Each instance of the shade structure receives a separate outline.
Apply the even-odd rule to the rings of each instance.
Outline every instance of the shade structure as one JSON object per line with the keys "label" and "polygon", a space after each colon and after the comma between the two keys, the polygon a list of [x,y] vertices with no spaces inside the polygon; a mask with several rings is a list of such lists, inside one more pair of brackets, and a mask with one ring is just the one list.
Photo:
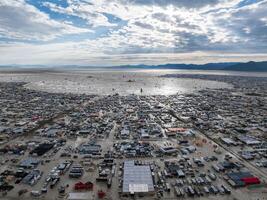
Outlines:
{"label": "shade structure", "polygon": [[123,192],[132,194],[137,193],[141,193],[154,192],[154,187],[150,167],[147,165],[136,165],[135,166],[134,161],[125,161],[124,164],[124,168],[123,187]]}

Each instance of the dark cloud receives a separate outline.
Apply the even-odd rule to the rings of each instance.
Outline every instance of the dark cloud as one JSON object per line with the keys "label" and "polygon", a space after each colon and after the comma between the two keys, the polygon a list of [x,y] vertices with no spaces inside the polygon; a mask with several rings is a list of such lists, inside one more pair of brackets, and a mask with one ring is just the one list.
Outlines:
{"label": "dark cloud", "polygon": [[154,18],[160,21],[165,22],[171,22],[170,16],[164,13],[154,13],[153,15],[152,13],[152,18]]}
{"label": "dark cloud", "polygon": [[135,25],[146,29],[154,29],[154,27],[150,24],[137,21],[137,22],[134,23]]}
{"label": "dark cloud", "polygon": [[[240,39],[236,43],[229,46],[235,48],[237,47],[239,51],[256,52],[266,52],[267,46],[267,21],[262,20],[267,17],[266,12],[267,14],[267,2],[262,2],[258,7],[254,8],[255,7],[250,7],[233,10],[230,15],[229,19],[225,19],[217,20],[216,23],[217,26],[223,27],[227,30],[231,31],[232,35]],[[216,17],[216,14],[213,16]],[[228,23],[225,22],[228,21]]]}

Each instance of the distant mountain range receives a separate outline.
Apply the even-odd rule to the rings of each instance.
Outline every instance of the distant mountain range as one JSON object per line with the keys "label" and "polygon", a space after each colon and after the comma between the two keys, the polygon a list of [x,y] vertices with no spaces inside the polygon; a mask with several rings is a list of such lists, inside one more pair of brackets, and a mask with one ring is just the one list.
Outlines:
{"label": "distant mountain range", "polygon": [[0,65],[0,69],[7,69],[14,70],[18,69],[27,70],[31,70],[35,69],[42,70],[58,70],[56,69],[62,70],[67,69],[65,70],[86,69],[174,69],[197,70],[221,70],[236,71],[259,72],[267,72],[267,61],[259,62],[258,62],[251,61],[246,63],[232,62],[218,63],[196,64],[174,64],[152,65],[127,65],[108,67],[99,67],[89,66],[69,65],[57,66],[35,65]]}
{"label": "distant mountain range", "polygon": [[129,65],[114,67],[112,68],[121,69],[177,69],[198,70],[220,70],[239,71],[260,72],[267,72],[267,61],[262,62],[258,62],[250,61],[251,62],[243,63],[217,63],[199,64],[201,65],[195,64],[174,64],[154,65]]}
{"label": "distant mountain range", "polygon": [[241,71],[254,71],[263,72],[267,72],[267,61],[261,62],[256,62],[250,61],[252,62],[244,63],[240,63],[230,66],[225,67],[224,70],[228,70]]}

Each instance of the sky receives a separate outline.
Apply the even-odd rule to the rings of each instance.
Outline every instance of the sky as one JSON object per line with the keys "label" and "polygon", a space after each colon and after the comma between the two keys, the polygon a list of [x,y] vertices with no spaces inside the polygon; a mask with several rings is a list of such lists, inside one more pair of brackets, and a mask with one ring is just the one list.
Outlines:
{"label": "sky", "polygon": [[213,62],[233,62],[260,61],[267,60],[267,0],[0,0],[0,65],[53,65],[113,66],[118,65],[179,63],[192,63],[199,64]]}

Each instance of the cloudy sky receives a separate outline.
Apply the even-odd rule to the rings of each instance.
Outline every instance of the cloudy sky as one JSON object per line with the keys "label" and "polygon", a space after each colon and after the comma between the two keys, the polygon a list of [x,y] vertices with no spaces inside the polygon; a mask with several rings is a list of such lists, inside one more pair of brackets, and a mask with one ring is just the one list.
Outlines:
{"label": "cloudy sky", "polygon": [[0,65],[15,64],[78,65],[99,66],[133,64],[195,63],[261,60],[267,60],[267,0],[0,0]]}

